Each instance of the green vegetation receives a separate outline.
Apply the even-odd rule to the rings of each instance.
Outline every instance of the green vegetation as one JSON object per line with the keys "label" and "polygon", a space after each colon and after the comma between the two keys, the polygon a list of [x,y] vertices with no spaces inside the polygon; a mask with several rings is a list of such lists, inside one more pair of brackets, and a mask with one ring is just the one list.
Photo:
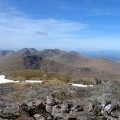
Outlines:
{"label": "green vegetation", "polygon": [[73,98],[73,95],[69,93],[61,91],[62,92],[54,92],[52,95],[56,98],[62,100],[68,100]]}
{"label": "green vegetation", "polygon": [[107,82],[98,86],[95,86],[92,92],[94,93],[92,94],[96,94],[100,95],[105,94],[109,94],[120,95],[120,82],[118,81],[111,81]]}
{"label": "green vegetation", "polygon": [[70,78],[64,75],[63,75],[56,73],[51,73],[41,72],[38,70],[23,70],[19,71],[13,71],[6,74],[6,76],[8,79],[17,80],[39,80],[46,81],[61,82],[68,83],[70,80]]}

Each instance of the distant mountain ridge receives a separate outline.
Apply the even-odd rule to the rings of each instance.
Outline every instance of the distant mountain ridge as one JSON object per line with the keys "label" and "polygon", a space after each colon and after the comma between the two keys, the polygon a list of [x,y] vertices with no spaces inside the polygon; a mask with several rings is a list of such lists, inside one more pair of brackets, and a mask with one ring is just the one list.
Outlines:
{"label": "distant mountain ridge", "polygon": [[5,56],[11,55],[15,53],[14,51],[10,50],[0,50],[0,57]]}
{"label": "distant mountain ridge", "polygon": [[101,76],[107,79],[109,79],[105,77],[108,75],[110,76],[111,74],[119,76],[120,74],[120,64],[115,63],[108,60],[101,59],[97,59],[89,58],[85,57],[78,53],[73,51],[69,52],[64,51],[57,49],[47,49],[40,51],[37,50],[33,48],[25,48],[15,52],[5,52],[8,53],[12,53],[8,55],[6,54],[0,56],[0,71],[3,72],[15,71],[22,70],[30,70],[30,69],[34,70],[38,70],[42,72],[50,72],[64,74],[78,79],[82,77],[96,77]]}
{"label": "distant mountain ridge", "polygon": [[81,53],[86,56],[92,58],[102,58],[114,61],[120,61],[120,51],[103,51],[105,50],[101,51],[84,51],[78,50],[79,53]]}

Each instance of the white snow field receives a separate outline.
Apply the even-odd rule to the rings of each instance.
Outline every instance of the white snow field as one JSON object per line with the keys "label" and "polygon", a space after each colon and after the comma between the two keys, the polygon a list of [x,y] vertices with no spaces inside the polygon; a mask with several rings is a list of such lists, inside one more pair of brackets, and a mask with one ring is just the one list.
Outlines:
{"label": "white snow field", "polygon": [[5,76],[4,75],[0,75],[0,84],[9,83],[18,83],[20,81],[8,80],[10,79],[5,79]]}
{"label": "white snow field", "polygon": [[[5,75],[0,75],[0,84],[11,83],[20,83],[20,81],[16,81],[7,79],[5,79]],[[42,83],[44,81],[36,80],[25,80],[24,83]]]}
{"label": "white snow field", "polygon": [[44,81],[36,80],[25,80],[26,83],[42,83]]}
{"label": "white snow field", "polygon": [[[22,82],[18,81],[11,80],[7,79],[5,79],[5,75],[0,75],[0,84],[11,83],[32,83],[30,84],[35,83],[42,83],[44,81],[36,80],[26,80]],[[78,87],[92,87],[94,85],[86,85],[73,83],[69,83],[73,86]]]}
{"label": "white snow field", "polygon": [[81,87],[92,87],[94,85],[87,85],[79,84],[71,83],[72,86]]}

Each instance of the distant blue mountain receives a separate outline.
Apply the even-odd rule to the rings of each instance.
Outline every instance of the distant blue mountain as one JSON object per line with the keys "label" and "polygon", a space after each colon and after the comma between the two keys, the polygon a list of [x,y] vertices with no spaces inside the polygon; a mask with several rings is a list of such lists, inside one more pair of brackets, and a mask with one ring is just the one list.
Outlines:
{"label": "distant blue mountain", "polygon": [[80,51],[76,51],[83,55],[91,58],[101,58],[108,59],[114,61],[120,61],[120,51],[84,51],[78,50]]}

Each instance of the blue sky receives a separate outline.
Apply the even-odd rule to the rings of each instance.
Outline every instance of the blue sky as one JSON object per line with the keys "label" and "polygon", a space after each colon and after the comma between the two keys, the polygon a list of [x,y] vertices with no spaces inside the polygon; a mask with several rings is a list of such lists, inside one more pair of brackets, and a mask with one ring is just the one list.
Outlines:
{"label": "blue sky", "polygon": [[79,49],[86,50],[115,50],[120,51],[120,0],[0,0],[0,49],[19,49],[27,47],[29,48],[33,47],[39,49],[52,48],[56,48],[70,50],[75,50]]}

